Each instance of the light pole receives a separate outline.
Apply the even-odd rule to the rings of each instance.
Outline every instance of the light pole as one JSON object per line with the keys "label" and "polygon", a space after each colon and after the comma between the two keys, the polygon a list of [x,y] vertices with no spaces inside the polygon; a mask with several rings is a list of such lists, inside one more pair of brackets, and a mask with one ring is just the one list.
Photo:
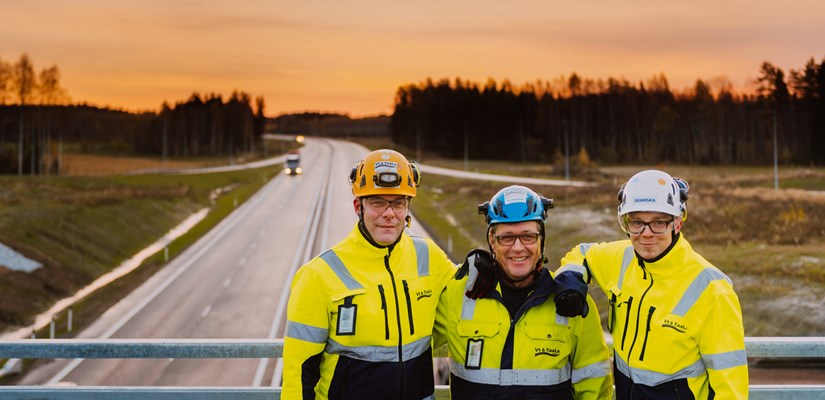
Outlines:
{"label": "light pole", "polygon": [[777,192],[779,188],[778,179],[778,149],[777,136],[777,132],[776,109],[772,110],[773,122],[773,138],[774,174],[774,187]]}
{"label": "light pole", "polygon": [[464,136],[465,140],[464,153],[464,170],[468,172],[469,145],[467,124],[465,121],[464,123]]}
{"label": "light pole", "polygon": [[421,139],[421,133],[420,128],[421,127],[417,126],[416,133],[416,159],[420,164],[421,160],[421,145],[420,143]]}
{"label": "light pole", "polygon": [[564,121],[563,124],[564,130],[565,160],[565,180],[568,181],[570,180],[569,161],[569,134],[566,121]]}
{"label": "light pole", "polygon": [[165,116],[164,119],[162,135],[162,170],[165,171],[166,169],[167,147],[167,136],[168,122]]}

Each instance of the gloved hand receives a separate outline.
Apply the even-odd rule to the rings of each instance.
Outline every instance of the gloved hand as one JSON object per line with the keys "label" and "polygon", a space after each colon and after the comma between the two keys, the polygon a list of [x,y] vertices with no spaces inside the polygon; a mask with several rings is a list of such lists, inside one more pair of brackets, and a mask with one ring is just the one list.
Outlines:
{"label": "gloved hand", "polygon": [[497,281],[495,267],[495,262],[489,252],[481,249],[476,249],[469,252],[464,262],[455,274],[455,280],[463,279],[464,275],[468,277],[465,287],[465,295],[472,299],[477,299],[485,296],[490,290],[494,290]]}
{"label": "gloved hand", "polygon": [[586,317],[589,312],[589,307],[586,300],[587,290],[587,285],[584,281],[582,273],[574,271],[563,271],[555,276],[554,281],[555,302],[557,314],[567,317],[574,317],[579,316]]}

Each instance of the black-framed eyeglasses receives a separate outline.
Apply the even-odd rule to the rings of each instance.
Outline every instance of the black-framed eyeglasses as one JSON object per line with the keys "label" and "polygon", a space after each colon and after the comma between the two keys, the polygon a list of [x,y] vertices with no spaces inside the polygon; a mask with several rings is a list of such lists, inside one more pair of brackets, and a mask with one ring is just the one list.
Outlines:
{"label": "black-framed eyeglasses", "polygon": [[534,232],[531,233],[512,234],[498,235],[494,235],[495,240],[497,241],[499,245],[506,246],[511,246],[515,244],[516,238],[524,245],[528,245],[536,243],[541,234]]}
{"label": "black-framed eyeglasses", "polygon": [[641,234],[647,226],[653,234],[662,234],[668,231],[669,225],[674,222],[675,218],[670,218],[672,219],[664,221],[662,220],[658,220],[647,222],[636,220],[625,220],[624,224],[627,232],[633,234]]}
{"label": "black-framed eyeglasses", "polygon": [[407,198],[402,198],[391,201],[378,197],[367,197],[365,200],[365,204],[374,211],[383,212],[390,206],[394,211],[403,211],[407,209],[409,203]]}

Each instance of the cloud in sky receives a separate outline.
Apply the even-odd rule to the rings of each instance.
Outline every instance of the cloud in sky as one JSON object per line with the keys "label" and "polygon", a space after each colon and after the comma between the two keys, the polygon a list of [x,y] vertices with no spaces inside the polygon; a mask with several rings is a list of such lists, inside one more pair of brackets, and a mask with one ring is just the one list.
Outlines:
{"label": "cloud in sky", "polygon": [[73,100],[136,109],[158,109],[162,101],[183,101],[194,92],[228,94],[235,89],[266,98],[268,114],[306,110],[348,112],[358,116],[390,112],[396,87],[430,78],[460,78],[479,82],[508,79],[515,84],[552,79],[575,72],[590,79],[623,78],[635,83],[664,72],[674,88],[688,88],[697,80],[725,76],[739,89],[757,76],[760,64],[766,60],[786,70],[801,68],[811,56],[820,62],[825,55],[825,2],[814,0],[776,2],[767,0],[667,2],[644,0],[627,2],[530,0],[515,3],[486,0],[423,1],[403,3],[371,0],[338,2],[262,0],[238,2],[161,0],[132,1],[67,0],[0,1],[0,59],[11,63],[27,52],[38,69],[57,64]]}

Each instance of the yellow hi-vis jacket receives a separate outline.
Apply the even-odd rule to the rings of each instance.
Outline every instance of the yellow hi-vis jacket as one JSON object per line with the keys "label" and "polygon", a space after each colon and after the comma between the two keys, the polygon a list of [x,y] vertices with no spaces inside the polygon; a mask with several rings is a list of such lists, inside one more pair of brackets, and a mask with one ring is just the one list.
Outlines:
{"label": "yellow hi-vis jacket", "polygon": [[452,400],[485,399],[512,399],[583,400],[612,399],[612,383],[609,356],[595,303],[588,295],[590,311],[587,317],[566,318],[556,314],[553,291],[553,278],[549,271],[542,268],[534,289],[528,296],[524,304],[512,318],[501,300],[500,287],[483,298],[474,301],[464,295],[466,279],[450,282],[439,303],[434,336],[434,343],[436,348],[447,342],[450,353],[450,385]]}
{"label": "yellow hi-vis jacket", "polygon": [[432,351],[432,330],[438,298],[455,273],[455,266],[431,240],[403,235],[395,245],[385,248],[374,247],[364,238],[356,226],[346,238],[299,269],[293,279],[288,307],[283,356],[284,363],[282,399],[394,399],[418,400],[434,398]]}
{"label": "yellow hi-vis jacket", "polygon": [[596,244],[582,244],[574,248],[562,260],[562,268],[586,270],[606,294],[609,302],[608,329],[612,332],[614,351],[614,376],[617,400],[644,399],[747,399],[749,383],[740,303],[729,278],[694,251],[681,233],[676,235],[670,248],[654,260],[642,260],[635,252],[630,240]]}

